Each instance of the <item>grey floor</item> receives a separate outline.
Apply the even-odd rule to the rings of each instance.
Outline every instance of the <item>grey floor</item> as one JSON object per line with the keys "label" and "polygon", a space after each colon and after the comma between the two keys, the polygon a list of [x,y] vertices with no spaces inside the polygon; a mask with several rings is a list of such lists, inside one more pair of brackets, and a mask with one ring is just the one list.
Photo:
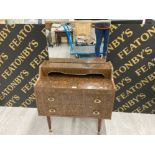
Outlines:
{"label": "grey floor", "polygon": [[[61,135],[65,134],[66,135],[74,134],[75,135],[93,135],[97,133],[97,121],[96,119],[84,118],[80,118],[58,117],[53,117],[52,120],[52,128],[53,132],[48,132],[48,128],[46,120],[46,117],[40,116],[38,116],[37,109],[35,108],[22,108],[16,107],[18,108],[12,107],[0,107],[0,134],[16,134],[20,135],[24,134],[29,135],[40,135],[40,134],[44,135],[48,134]],[[155,115],[147,114],[137,114],[125,113],[113,112],[111,120],[107,120],[103,121],[102,127],[101,134],[105,135],[136,135],[151,134],[155,134]]]}
{"label": "grey floor", "polygon": [[[80,118],[58,117],[53,117],[52,120],[52,128],[53,132],[52,133],[48,132],[46,117],[40,116],[38,116],[37,110],[36,108],[6,107],[0,107],[0,134],[22,134],[31,135],[50,134],[61,135],[66,134],[64,135],[73,134],[77,135],[82,134],[93,135],[97,133],[97,120],[88,118]],[[155,115],[153,114],[140,114],[113,112],[111,120],[107,120],[103,121],[101,134],[108,135],[132,135],[155,134]],[[70,57],[69,51],[69,47],[65,44],[58,47],[50,48],[49,49],[49,56],[52,57],[60,57],[58,58],[65,57]]]}
{"label": "grey floor", "polygon": [[68,58],[72,57],[70,54],[70,47],[69,46],[65,44],[61,44],[60,46],[54,46],[53,48],[51,47],[48,48],[49,53],[49,57],[54,58]]}

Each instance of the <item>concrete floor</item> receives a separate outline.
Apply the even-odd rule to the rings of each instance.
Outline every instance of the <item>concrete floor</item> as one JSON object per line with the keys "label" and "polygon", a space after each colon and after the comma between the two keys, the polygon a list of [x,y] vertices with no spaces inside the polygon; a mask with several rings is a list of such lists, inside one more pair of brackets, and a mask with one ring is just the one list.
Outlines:
{"label": "concrete floor", "polygon": [[[7,134],[30,135],[71,135],[69,134],[78,135],[93,135],[97,134],[97,121],[96,119],[84,118],[79,118],[59,117],[53,117],[52,120],[52,128],[53,132],[52,133],[48,131],[47,120],[46,122],[46,117],[40,116],[38,116],[37,110],[36,108],[6,107],[0,107],[0,134],[7,135]],[[107,120],[103,121],[102,126],[101,134],[105,135],[132,135],[155,134],[155,115],[151,114],[137,114],[125,113],[113,112],[111,120]]]}

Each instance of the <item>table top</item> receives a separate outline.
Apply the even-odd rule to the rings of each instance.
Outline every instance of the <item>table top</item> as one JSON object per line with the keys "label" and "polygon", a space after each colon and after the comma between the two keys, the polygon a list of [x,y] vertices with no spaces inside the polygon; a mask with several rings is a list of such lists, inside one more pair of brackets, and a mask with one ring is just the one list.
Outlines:
{"label": "table top", "polygon": [[115,91],[115,86],[112,80],[108,79],[104,79],[103,76],[99,75],[93,76],[86,76],[66,75],[67,76],[61,75],[52,75],[51,77],[47,77],[39,79],[36,84],[35,87],[39,88],[57,89],[65,89],[82,90],[98,90],[107,91],[107,93],[111,93],[111,91]]}

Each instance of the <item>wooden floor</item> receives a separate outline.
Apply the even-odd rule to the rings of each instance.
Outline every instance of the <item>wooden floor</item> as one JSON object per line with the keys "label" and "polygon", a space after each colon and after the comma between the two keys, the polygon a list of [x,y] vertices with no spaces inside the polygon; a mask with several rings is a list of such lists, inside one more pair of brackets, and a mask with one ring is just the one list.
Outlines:
{"label": "wooden floor", "polygon": [[[88,118],[79,118],[57,117],[53,117],[52,120],[52,127],[53,131],[52,133],[48,132],[48,128],[47,124],[46,117],[38,116],[37,109],[35,108],[26,108],[12,107],[14,108],[6,107],[0,107],[0,134],[28,134],[32,135],[41,134],[57,134],[55,135],[70,134],[96,134],[97,132],[97,120]],[[113,112],[112,116],[112,120],[105,120],[105,121],[102,125],[102,129],[101,134],[114,135],[122,135],[126,134],[128,135],[139,134],[137,135],[146,134],[155,134],[155,115],[151,114],[141,114],[125,113]],[[65,45],[63,45],[59,47],[49,48],[49,56],[52,57],[70,57],[69,51],[69,47]]]}

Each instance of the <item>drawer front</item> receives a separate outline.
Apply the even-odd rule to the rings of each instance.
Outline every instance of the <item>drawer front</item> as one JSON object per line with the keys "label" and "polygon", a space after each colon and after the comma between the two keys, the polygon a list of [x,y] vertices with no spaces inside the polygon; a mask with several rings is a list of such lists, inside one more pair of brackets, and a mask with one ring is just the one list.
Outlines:
{"label": "drawer front", "polygon": [[80,91],[66,90],[68,91],[60,90],[54,90],[50,89],[52,90],[44,90],[43,100],[44,106],[45,111],[46,115],[66,116],[73,116],[86,117],[103,118],[107,118],[112,115],[111,114],[112,111],[111,104],[106,104],[106,100],[107,96],[103,94],[103,95],[100,93],[88,93]]}

